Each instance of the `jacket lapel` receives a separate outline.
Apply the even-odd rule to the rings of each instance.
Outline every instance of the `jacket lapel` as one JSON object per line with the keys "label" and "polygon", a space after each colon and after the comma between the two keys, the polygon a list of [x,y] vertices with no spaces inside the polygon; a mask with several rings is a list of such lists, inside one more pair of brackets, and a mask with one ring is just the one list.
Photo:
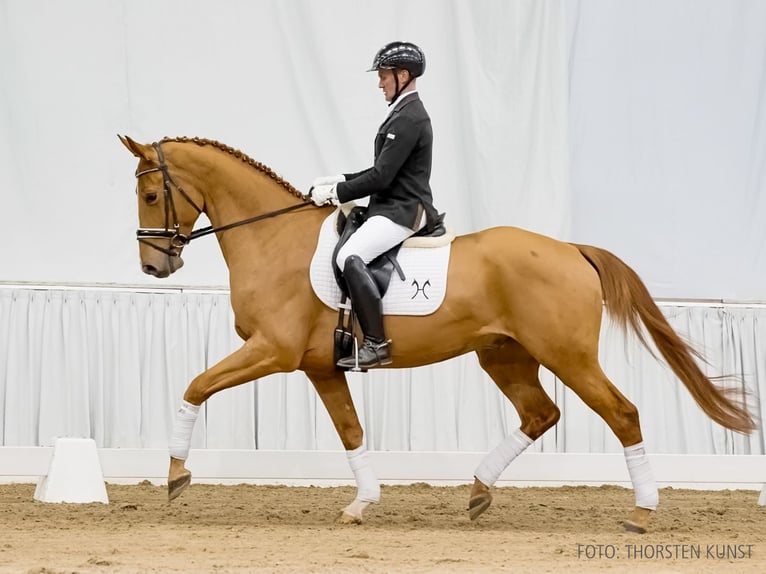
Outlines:
{"label": "jacket lapel", "polygon": [[387,128],[390,122],[409,104],[420,99],[416,91],[415,93],[406,96],[401,100],[397,104],[389,114],[379,128],[375,139],[374,148],[374,153],[376,160],[387,138]]}

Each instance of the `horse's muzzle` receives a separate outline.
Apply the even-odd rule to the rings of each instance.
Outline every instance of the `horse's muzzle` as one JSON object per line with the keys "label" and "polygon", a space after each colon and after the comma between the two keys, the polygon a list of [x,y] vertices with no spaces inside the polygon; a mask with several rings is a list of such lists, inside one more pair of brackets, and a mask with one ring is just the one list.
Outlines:
{"label": "horse's muzzle", "polygon": [[174,256],[165,258],[164,265],[157,265],[150,263],[142,263],[142,271],[146,274],[159,278],[165,278],[184,266],[184,262],[182,258],[178,256]]}

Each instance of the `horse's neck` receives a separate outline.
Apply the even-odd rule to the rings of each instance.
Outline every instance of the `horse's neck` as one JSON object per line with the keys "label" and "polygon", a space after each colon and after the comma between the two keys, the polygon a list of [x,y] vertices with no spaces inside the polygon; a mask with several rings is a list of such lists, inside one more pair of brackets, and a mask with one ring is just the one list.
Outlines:
{"label": "horse's neck", "polygon": [[[262,288],[266,284],[273,285],[290,279],[296,269],[308,266],[323,218],[319,210],[309,207],[264,219],[233,228],[218,234],[219,243],[230,274],[231,288],[250,290]],[[207,214],[213,227],[220,227],[302,203],[300,199],[290,193],[271,177],[254,169],[241,169],[229,175],[222,171],[208,187],[208,193],[205,200]]]}
{"label": "horse's neck", "polygon": [[212,169],[204,177],[203,187],[207,190],[205,201],[207,215],[213,225],[217,227],[258,215],[283,208],[300,201],[272,178],[260,171],[237,161],[222,161],[217,164],[213,164]]}

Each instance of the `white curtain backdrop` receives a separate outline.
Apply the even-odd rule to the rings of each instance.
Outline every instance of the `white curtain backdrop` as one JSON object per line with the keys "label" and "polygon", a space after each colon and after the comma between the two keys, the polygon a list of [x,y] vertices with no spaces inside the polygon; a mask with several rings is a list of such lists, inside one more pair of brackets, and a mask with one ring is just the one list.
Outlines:
{"label": "white curtain backdrop", "polygon": [[[755,415],[766,407],[765,309],[766,231],[766,2],[751,0],[394,0],[382,4],[349,0],[68,0],[0,0],[0,194],[4,216],[0,259],[0,446],[50,445],[56,435],[92,436],[101,447],[166,447],[173,413],[190,379],[239,345],[232,326],[223,259],[212,236],[186,248],[184,269],[163,282],[140,274],[136,240],[134,157],[117,141],[117,132],[147,143],[169,135],[216,138],[265,163],[303,190],[315,176],[362,169],[371,163],[374,132],[387,111],[374,74],[366,73],[376,49],[392,39],[410,39],[425,48],[428,70],[417,86],[433,120],[435,139],[432,185],[438,207],[458,234],[498,225],[516,225],[562,239],[599,245],[617,253],[639,272],[656,298],[700,301],[661,304],[674,327],[708,352],[710,374],[738,374],[750,394]],[[370,449],[487,451],[519,424],[513,410],[470,355],[430,367],[353,376],[351,384]],[[193,447],[259,449],[337,449],[341,446],[324,410],[303,374],[273,376],[211,398],[195,430]],[[646,443],[654,453],[764,453],[763,431],[741,438],[710,423],[667,369],[607,324],[602,341],[602,362],[617,386],[640,407]],[[544,371],[544,385],[564,411],[561,423],[533,447],[548,452],[619,452],[619,444],[601,420]]]}
{"label": "white curtain backdrop", "polygon": [[569,33],[569,133],[573,239],[606,247],[632,263],[656,297],[766,301],[766,68],[766,3],[758,0],[577,0],[565,3]]}
{"label": "white curtain backdrop", "polygon": [[[0,358],[5,366],[0,379],[0,408],[3,446],[51,445],[55,436],[87,436],[103,447],[166,448],[173,414],[190,379],[241,345],[234,333],[227,293],[137,292],[0,289],[0,324],[4,329]],[[404,370],[383,370],[348,376],[370,449],[401,451],[488,451],[520,424],[515,410],[480,368],[473,354],[431,366]],[[273,376],[220,393],[209,400],[195,429],[193,448],[332,450],[342,448],[329,417],[307,378],[300,372]],[[644,350],[633,336],[626,337],[606,320],[600,349],[604,370],[622,392],[639,407],[646,444],[652,453],[725,454],[764,454],[763,433],[744,438],[709,421],[669,369]],[[663,303],[661,307],[672,324],[708,356],[708,374],[736,377],[724,384],[750,392],[752,412],[759,417],[766,407],[766,350],[758,343],[766,338],[766,307],[728,305],[715,307]],[[542,372],[543,385],[562,410],[561,422],[534,446],[543,452],[621,452],[621,445],[602,421],[547,371]]]}
{"label": "white curtain backdrop", "polygon": [[[168,136],[197,136],[217,139],[268,165],[305,192],[315,176],[362,170],[372,164],[374,134],[388,111],[374,73],[367,73],[377,49],[395,38],[417,42],[426,52],[427,70],[417,87],[432,118],[435,139],[432,184],[436,205],[457,233],[495,225],[520,225],[562,237],[568,229],[565,18],[561,1],[391,0],[384,5],[353,0],[220,0],[71,0],[65,3],[40,0],[0,0],[0,179],[9,236],[24,238],[23,246],[0,241],[1,278],[7,281],[160,285],[158,280],[141,274],[136,245],[135,158],[117,141],[118,132],[147,143]],[[186,250],[186,266],[161,285],[227,286],[228,277],[215,240],[209,237]]]}

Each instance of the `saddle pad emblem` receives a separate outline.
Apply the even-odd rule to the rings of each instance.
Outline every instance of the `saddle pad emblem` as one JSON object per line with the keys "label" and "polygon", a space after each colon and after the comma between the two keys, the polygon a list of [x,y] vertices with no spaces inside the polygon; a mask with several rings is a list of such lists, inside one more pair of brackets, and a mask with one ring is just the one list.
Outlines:
{"label": "saddle pad emblem", "polygon": [[[445,297],[447,273],[451,243],[439,247],[429,248],[403,246],[399,251],[397,259],[406,278],[403,282],[396,272],[392,273],[388,290],[382,301],[384,315],[429,315],[438,309]],[[310,265],[310,281],[317,296],[326,306],[338,311],[341,292],[336,282],[332,267],[332,254],[338,239],[335,223],[338,212],[334,212],[322,223],[317,246]]]}

